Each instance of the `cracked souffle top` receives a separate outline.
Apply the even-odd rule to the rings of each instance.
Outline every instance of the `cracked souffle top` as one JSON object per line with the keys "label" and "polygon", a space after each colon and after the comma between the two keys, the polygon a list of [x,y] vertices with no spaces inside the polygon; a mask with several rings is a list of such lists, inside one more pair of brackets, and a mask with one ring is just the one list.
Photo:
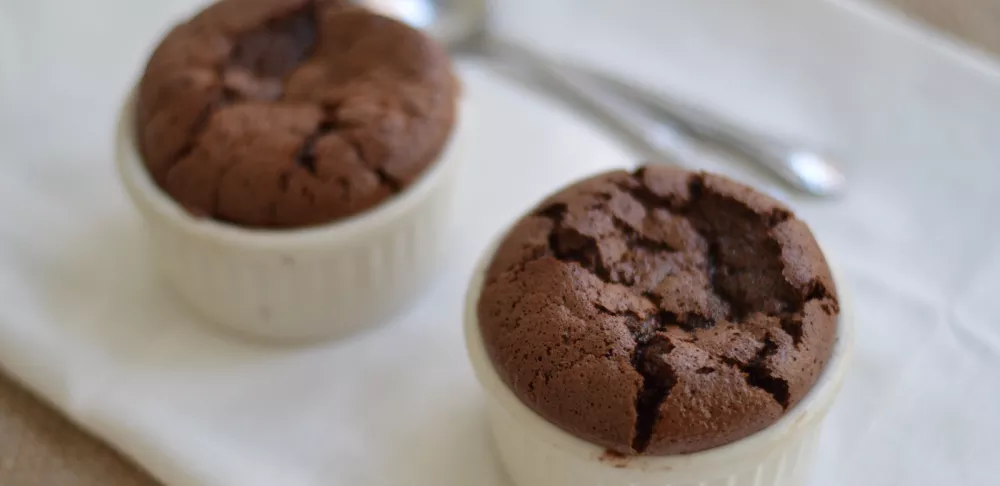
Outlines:
{"label": "cracked souffle top", "polygon": [[733,442],[773,424],[811,389],[830,356],[835,342],[838,300],[828,266],[809,229],[784,206],[761,193],[720,176],[651,165],[634,173],[611,172],[580,182],[549,198],[512,228],[493,256],[478,303],[478,318],[484,342],[499,375],[523,402],[554,424],[583,439],[620,453],[662,455],[696,452]]}
{"label": "cracked souffle top", "polygon": [[303,227],[345,218],[376,206],[413,183],[440,155],[450,135],[456,115],[457,84],[446,51],[423,34],[394,20],[334,0],[222,0],[175,28],[165,38],[150,59],[138,90],[137,134],[145,164],[158,185],[192,213],[248,227]]}

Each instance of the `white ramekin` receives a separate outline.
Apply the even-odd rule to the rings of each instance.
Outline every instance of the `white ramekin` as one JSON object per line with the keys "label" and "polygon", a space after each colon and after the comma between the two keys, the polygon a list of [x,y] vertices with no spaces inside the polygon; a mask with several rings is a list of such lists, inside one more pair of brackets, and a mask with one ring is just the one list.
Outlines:
{"label": "white ramekin", "polygon": [[256,338],[288,342],[305,342],[342,336],[383,323],[407,306],[434,280],[446,254],[454,185],[460,158],[452,142],[444,154],[417,182],[392,199],[371,210],[351,218],[315,228],[286,230],[248,229],[191,216],[157,186],[146,169],[137,148],[134,119],[135,103],[133,93],[122,106],[116,136],[116,159],[121,182],[149,227],[154,260],[172,288],[203,317],[228,329]]}
{"label": "white ramekin", "polygon": [[487,394],[487,411],[500,458],[514,484],[520,486],[797,486],[804,485],[812,464],[822,422],[840,389],[852,352],[853,326],[850,310],[845,304],[841,288],[841,309],[837,340],[831,358],[816,384],[806,397],[775,424],[747,438],[713,449],[688,455],[624,457],[606,453],[606,449],[574,437],[541,417],[523,403],[499,377],[486,351],[479,328],[476,309],[485,271],[493,255],[495,245],[488,250],[476,270],[469,286],[465,307],[464,327],[469,356],[476,375]]}

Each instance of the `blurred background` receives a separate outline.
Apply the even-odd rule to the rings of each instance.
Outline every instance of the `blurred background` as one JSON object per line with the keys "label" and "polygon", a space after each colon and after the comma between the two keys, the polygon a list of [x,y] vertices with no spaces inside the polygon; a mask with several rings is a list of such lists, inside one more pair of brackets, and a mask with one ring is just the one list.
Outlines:
{"label": "blurred background", "polygon": [[[1000,387],[995,377],[972,378],[970,374],[1000,366],[1000,330],[989,324],[1000,316],[993,297],[1000,281],[972,270],[1000,268],[995,232],[1000,149],[1000,0],[503,0],[496,2],[499,33],[551,56],[606,70],[706,106],[754,127],[840,148],[851,185],[847,197],[834,203],[794,197],[769,180],[725,161],[705,160],[705,165],[772,189],[793,201],[847,272],[867,325],[860,338],[859,361],[866,377],[848,384],[849,399],[836,410],[838,429],[831,432],[818,484],[1000,484],[1000,479],[987,463],[996,457],[997,403]],[[122,200],[101,197],[116,190],[110,160],[112,130],[122,98],[136,79],[149,52],[170,25],[204,3],[198,0],[0,0],[0,205],[9,224],[0,229],[0,253],[14,248],[24,233],[47,231],[46,220],[29,209],[39,194],[61,194],[96,213],[113,211]],[[0,485],[153,485],[156,481],[66,420],[4,373],[0,355]],[[471,90],[494,119],[523,119],[526,113],[503,105],[526,96],[490,84],[481,68],[467,69]],[[525,143],[573,145],[575,137],[603,132],[543,127],[546,121],[568,118],[548,114],[524,129]],[[930,460],[921,451],[895,445],[910,442],[937,445]],[[924,378],[935,384],[935,401],[917,392]],[[846,455],[862,439],[873,455]],[[977,414],[957,413],[969,400],[976,400]],[[941,373],[935,352],[954,366]],[[841,458],[865,476],[841,471]],[[542,148],[567,159],[581,155]],[[630,158],[626,151],[608,151],[609,157]],[[937,465],[925,470],[913,466],[923,461]]]}
{"label": "blurred background", "polygon": [[996,28],[1000,19],[1000,3],[993,0],[953,0],[946,2],[930,0],[874,0],[897,8],[903,13],[964,40],[995,53],[1000,52],[1000,29]]}

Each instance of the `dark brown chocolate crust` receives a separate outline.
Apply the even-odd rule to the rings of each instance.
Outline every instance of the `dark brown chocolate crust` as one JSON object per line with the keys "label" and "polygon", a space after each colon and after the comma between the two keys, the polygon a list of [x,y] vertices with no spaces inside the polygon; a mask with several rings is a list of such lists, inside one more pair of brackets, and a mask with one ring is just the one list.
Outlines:
{"label": "dark brown chocolate crust", "polygon": [[620,453],[660,455],[697,452],[735,441],[773,424],[811,389],[832,353],[839,309],[834,283],[823,255],[807,226],[779,202],[723,177],[652,165],[631,174],[623,171],[603,174],[573,185],[548,199],[511,229],[492,258],[478,304],[478,316],[484,342],[498,373],[522,401],[546,419],[578,437]]}
{"label": "dark brown chocolate crust", "polygon": [[140,149],[146,165],[158,185],[190,212],[247,227],[300,227],[325,223],[357,214],[383,202],[415,181],[441,154],[455,122],[458,87],[447,52],[423,34],[399,22],[332,0],[222,0],[175,28],[164,39],[150,59],[138,90],[137,126]]}

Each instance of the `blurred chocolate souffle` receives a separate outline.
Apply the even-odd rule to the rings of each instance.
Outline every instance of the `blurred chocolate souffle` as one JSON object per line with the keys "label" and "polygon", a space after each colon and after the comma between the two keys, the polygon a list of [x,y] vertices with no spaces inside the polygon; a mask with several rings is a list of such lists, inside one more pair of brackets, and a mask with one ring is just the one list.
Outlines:
{"label": "blurred chocolate souffle", "polygon": [[459,86],[446,50],[423,34],[402,23],[338,1],[308,0],[222,0],[172,29],[151,56],[137,91],[137,139],[144,162],[157,185],[194,215],[250,228],[295,228],[324,224],[359,214],[392,198],[417,180],[440,157],[454,126]]}

